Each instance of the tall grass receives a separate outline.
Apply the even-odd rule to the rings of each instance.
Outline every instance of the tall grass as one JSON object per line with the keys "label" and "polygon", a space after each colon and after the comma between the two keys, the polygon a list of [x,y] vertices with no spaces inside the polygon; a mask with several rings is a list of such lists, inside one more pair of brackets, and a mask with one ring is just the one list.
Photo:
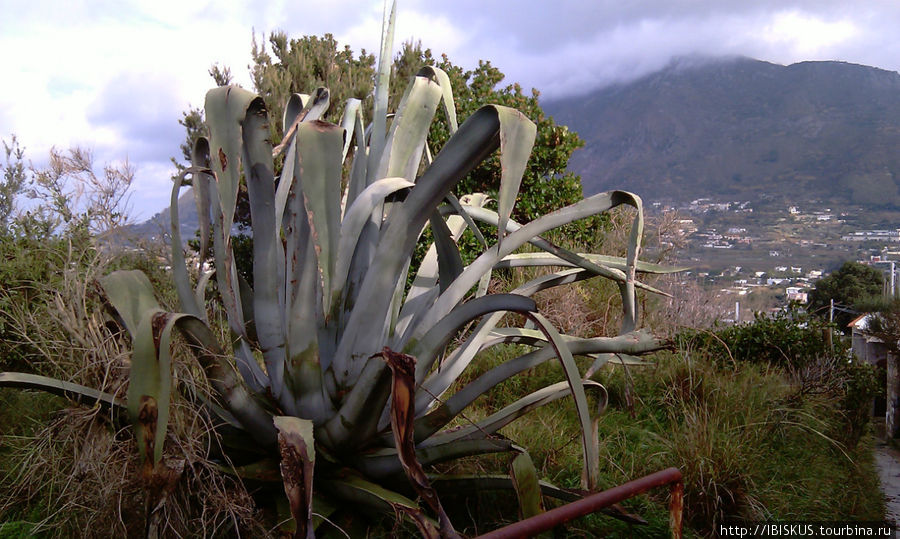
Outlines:
{"label": "tall grass", "polygon": [[[95,537],[142,536],[145,506],[133,437],[125,426],[113,423],[95,408],[67,407],[64,399],[16,389],[0,389],[0,524],[0,537],[34,533],[54,537],[91,536]],[[106,254],[67,242],[55,242],[42,250],[31,251],[31,256],[41,256],[51,279],[27,282],[32,302],[5,301],[2,313],[7,338],[0,353],[18,369],[61,378],[123,397],[126,389],[129,354],[125,338],[109,331],[94,286],[95,279],[118,267],[140,267],[163,283],[159,261],[150,256],[127,256]],[[242,482],[220,471],[225,462],[217,461],[217,442],[206,415],[179,396],[174,397],[170,452],[185,462],[185,476],[164,506],[166,533],[184,536],[198,533],[212,535],[225,528],[264,533],[256,518],[255,504]],[[206,382],[187,357],[177,357],[173,375],[190,389]],[[7,301],[19,290],[3,289],[0,294]]]}

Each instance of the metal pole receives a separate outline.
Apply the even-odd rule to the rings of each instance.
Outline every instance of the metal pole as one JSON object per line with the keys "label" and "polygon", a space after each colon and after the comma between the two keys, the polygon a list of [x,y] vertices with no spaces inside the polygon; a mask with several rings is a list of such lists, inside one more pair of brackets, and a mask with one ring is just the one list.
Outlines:
{"label": "metal pole", "polygon": [[[482,535],[480,539],[489,539],[530,537],[551,529],[567,521],[592,513],[616,503],[642,493],[650,489],[668,484],[682,484],[682,473],[676,468],[670,468],[629,482],[605,491],[593,494],[586,497]],[[670,526],[674,537],[680,538],[683,506],[683,487],[673,489],[670,507]]]}
{"label": "metal pole", "polygon": [[895,291],[895,262],[891,260],[890,291],[890,297],[894,297]]}
{"label": "metal pole", "polygon": [[833,297],[830,301],[829,322],[829,323],[833,323],[834,315],[834,300]]}
{"label": "metal pole", "polygon": [[735,301],[735,322],[736,324],[740,322],[740,302]]}

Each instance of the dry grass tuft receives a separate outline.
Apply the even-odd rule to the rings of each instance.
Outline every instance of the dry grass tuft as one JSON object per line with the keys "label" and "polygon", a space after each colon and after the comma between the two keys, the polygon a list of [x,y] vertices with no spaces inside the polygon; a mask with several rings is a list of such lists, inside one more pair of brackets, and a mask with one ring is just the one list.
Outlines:
{"label": "dry grass tuft", "polygon": [[[113,425],[99,410],[74,407],[52,413],[45,422],[21,427],[17,432],[0,434],[0,521],[27,522],[29,532],[55,536],[118,537],[143,536],[146,511],[137,453],[129,427]],[[71,250],[59,264],[60,284],[54,287],[36,285],[41,301],[30,305],[15,304],[4,314],[20,341],[30,352],[32,371],[107,391],[124,399],[130,358],[130,344],[124,332],[112,332],[93,287],[96,279],[107,273],[115,262],[111,257],[91,252],[88,260],[77,258],[86,255]],[[162,509],[162,535],[176,537],[215,536],[241,534],[256,536],[264,534],[252,497],[240,480],[221,471],[229,463],[213,461],[220,443],[207,416],[184,395],[174,394],[164,458],[185,461],[184,473]],[[186,387],[187,395],[205,393],[206,378],[187,355],[176,354],[173,361],[177,387]],[[21,403],[38,402],[45,407],[58,403],[65,406],[64,400],[33,393],[22,396]]]}

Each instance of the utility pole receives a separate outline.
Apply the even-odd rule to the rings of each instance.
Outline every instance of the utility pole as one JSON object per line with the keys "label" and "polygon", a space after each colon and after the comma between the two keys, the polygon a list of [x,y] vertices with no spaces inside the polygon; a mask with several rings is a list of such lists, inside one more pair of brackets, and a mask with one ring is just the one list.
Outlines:
{"label": "utility pole", "polygon": [[890,270],[890,291],[889,296],[893,298],[895,294],[895,261],[891,261],[890,264],[891,269]]}
{"label": "utility pole", "polygon": [[834,300],[833,297],[830,301],[829,322],[831,324],[833,323],[834,313]]}
{"label": "utility pole", "polygon": [[736,300],[735,305],[735,324],[738,324],[740,321],[740,302]]}

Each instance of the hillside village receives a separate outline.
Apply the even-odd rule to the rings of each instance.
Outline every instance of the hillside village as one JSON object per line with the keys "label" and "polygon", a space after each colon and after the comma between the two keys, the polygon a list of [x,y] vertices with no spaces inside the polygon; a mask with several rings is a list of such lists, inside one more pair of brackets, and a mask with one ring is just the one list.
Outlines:
{"label": "hillside village", "polygon": [[745,303],[737,317],[746,317],[755,310],[776,310],[792,302],[805,304],[816,280],[838,268],[843,261],[854,260],[884,270],[886,293],[897,280],[891,280],[891,272],[900,270],[900,223],[890,224],[890,220],[860,219],[865,212],[852,207],[840,212],[813,202],[805,204],[780,204],[769,201],[759,202],[718,200],[703,198],[680,204],[655,202],[650,205],[657,212],[675,212],[670,239],[684,257],[678,261],[692,269],[686,274],[723,297],[733,297],[736,304]]}

